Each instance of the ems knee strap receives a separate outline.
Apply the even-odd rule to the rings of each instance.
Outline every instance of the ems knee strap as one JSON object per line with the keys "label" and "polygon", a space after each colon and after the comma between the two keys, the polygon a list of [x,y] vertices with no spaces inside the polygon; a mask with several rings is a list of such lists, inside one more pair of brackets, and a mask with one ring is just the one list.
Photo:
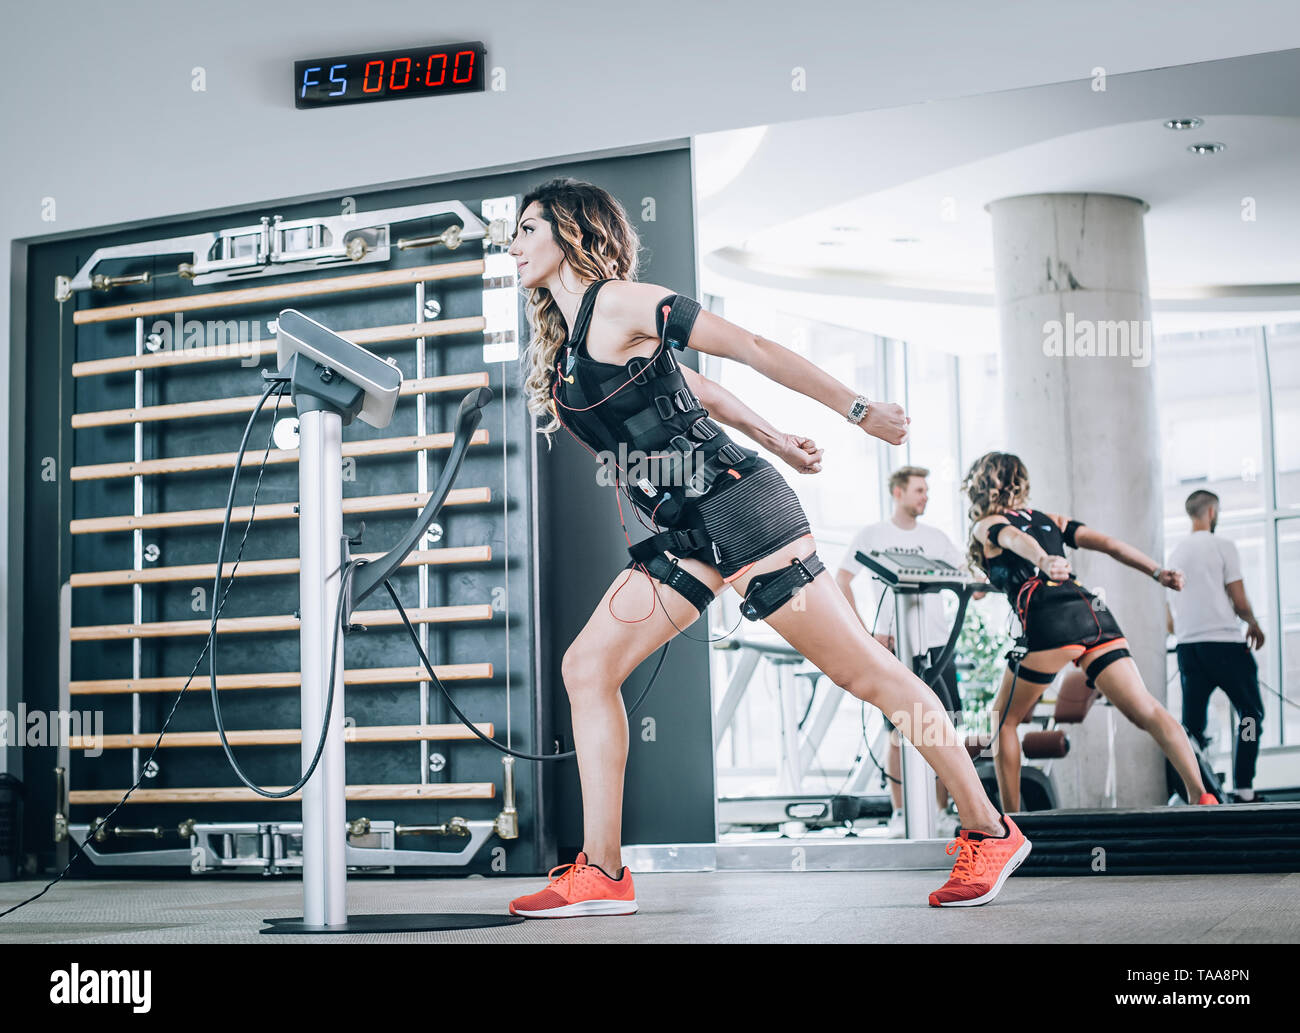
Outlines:
{"label": "ems knee strap", "polygon": [[1129,649],[1121,647],[1102,654],[1090,664],[1086,670],[1086,683],[1088,687],[1094,687],[1097,675],[1112,663],[1120,659],[1131,655]]}
{"label": "ems knee strap", "polygon": [[1017,664],[1015,668],[1015,675],[1019,680],[1036,684],[1050,684],[1056,677],[1055,673],[1044,672],[1024,667],[1022,664]]}
{"label": "ems knee strap", "polygon": [[763,619],[780,608],[826,568],[815,551],[806,559],[794,559],[789,567],[757,575],[752,578],[740,607],[743,616],[752,621]]}
{"label": "ems knee strap", "polygon": [[[681,567],[676,560],[670,560],[665,554],[661,553],[646,560],[641,561],[650,575],[681,595],[694,605],[702,616],[714,598],[714,594],[705,584]],[[634,566],[638,561],[634,559],[627,566]]]}

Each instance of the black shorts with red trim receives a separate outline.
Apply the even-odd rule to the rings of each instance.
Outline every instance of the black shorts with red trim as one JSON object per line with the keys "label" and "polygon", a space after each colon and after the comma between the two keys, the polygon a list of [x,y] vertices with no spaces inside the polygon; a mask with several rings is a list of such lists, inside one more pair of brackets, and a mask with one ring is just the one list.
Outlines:
{"label": "black shorts with red trim", "polygon": [[1043,580],[1036,584],[1027,585],[1024,590],[1020,615],[1026,638],[1026,648],[1031,652],[1077,645],[1089,652],[1095,647],[1123,637],[1123,633],[1112,613],[1102,600],[1076,581],[1058,582]]}

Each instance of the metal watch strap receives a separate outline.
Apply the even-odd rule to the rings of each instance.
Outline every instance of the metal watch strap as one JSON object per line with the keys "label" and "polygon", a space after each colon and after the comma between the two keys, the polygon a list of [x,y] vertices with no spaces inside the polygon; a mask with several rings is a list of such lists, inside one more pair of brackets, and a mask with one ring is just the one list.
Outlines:
{"label": "metal watch strap", "polygon": [[859,394],[856,397],[849,413],[846,418],[848,422],[855,424],[859,424],[866,414],[870,405],[870,401],[863,395]]}

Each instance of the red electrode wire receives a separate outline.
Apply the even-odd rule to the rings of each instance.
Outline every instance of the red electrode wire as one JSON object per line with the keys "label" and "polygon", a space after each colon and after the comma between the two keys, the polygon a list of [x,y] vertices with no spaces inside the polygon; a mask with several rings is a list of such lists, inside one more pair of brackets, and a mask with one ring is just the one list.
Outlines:
{"label": "red electrode wire", "polygon": [[[1051,583],[1040,572],[1025,582],[1018,591],[1015,606],[1016,613],[1020,620],[1026,639],[1028,636],[1028,611],[1030,599],[1039,586],[1045,583]],[[1097,627],[1097,633],[1087,645],[1097,644],[1103,634],[1099,620],[1087,596],[1079,586],[1077,580],[1072,577],[1068,581],[1057,583],[1070,585],[1084,600]]]}

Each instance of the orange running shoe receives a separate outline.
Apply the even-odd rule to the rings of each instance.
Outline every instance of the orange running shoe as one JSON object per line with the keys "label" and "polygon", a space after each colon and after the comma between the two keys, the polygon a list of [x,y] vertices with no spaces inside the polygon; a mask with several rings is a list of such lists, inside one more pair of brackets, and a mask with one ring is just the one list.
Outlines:
{"label": "orange running shoe", "polygon": [[1205,791],[1199,798],[1197,802],[1198,805],[1218,805],[1219,803],[1218,799],[1211,793]]}
{"label": "orange running shoe", "polygon": [[1001,817],[1009,834],[999,838],[963,829],[946,849],[948,854],[959,853],[950,877],[944,886],[929,895],[929,905],[937,907],[977,906],[993,901],[1006,880],[1031,852],[1031,843],[1007,815]]}
{"label": "orange running shoe", "polygon": [[[585,852],[579,852],[575,863],[558,866],[549,872],[550,881],[544,890],[514,899],[509,906],[510,914],[528,918],[557,918],[604,915],[631,915],[638,910],[631,873],[625,866],[617,879],[611,878],[601,867],[588,864]],[[557,870],[563,873],[556,877]]]}

